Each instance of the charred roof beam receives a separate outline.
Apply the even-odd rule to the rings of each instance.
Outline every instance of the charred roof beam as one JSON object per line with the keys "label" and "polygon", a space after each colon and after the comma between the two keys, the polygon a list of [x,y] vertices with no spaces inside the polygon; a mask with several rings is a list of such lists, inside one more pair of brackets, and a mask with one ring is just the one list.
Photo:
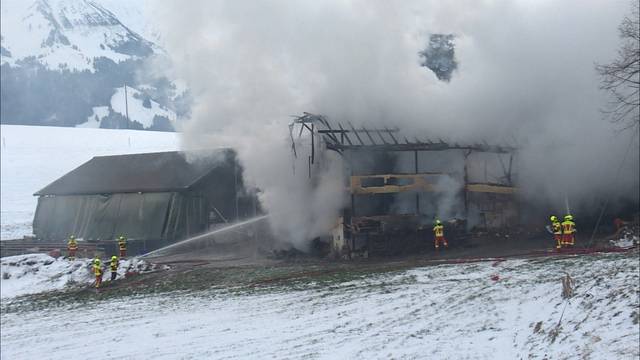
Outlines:
{"label": "charred roof beam", "polygon": [[399,144],[397,140],[393,135],[393,131],[385,127],[385,130],[396,145]]}
{"label": "charred roof beam", "polygon": [[349,125],[351,128],[356,137],[363,147],[365,145],[358,133],[353,125],[349,122]]}
{"label": "charred roof beam", "polygon": [[361,150],[384,151],[433,151],[456,150],[465,150],[492,153],[506,154],[515,152],[517,149],[511,147],[495,146],[488,147],[475,145],[452,145],[437,143],[430,144],[428,143],[410,143],[363,145],[345,145],[328,141],[327,146],[328,149],[342,152],[346,150]]}
{"label": "charred roof beam", "polygon": [[373,146],[377,146],[378,145],[373,138],[370,133],[367,129],[363,127],[362,130],[367,136],[370,140]]}
{"label": "charred roof beam", "polygon": [[[347,150],[401,151],[430,151],[461,150],[482,152],[504,154],[511,154],[517,151],[517,148],[513,146],[491,145],[484,140],[480,143],[461,145],[457,143],[449,144],[439,137],[436,142],[429,139],[425,141],[421,140],[416,137],[413,142],[404,137],[404,143],[399,142],[393,134],[399,132],[399,128],[370,128],[362,127],[357,130],[351,122],[347,122],[350,129],[345,129],[340,122],[336,122],[339,129],[333,128],[326,117],[305,112],[304,115],[295,118],[293,122],[302,125],[301,133],[304,128],[314,133],[320,134],[326,144],[328,149],[340,152]],[[371,144],[366,144],[360,134],[365,133]],[[375,132],[383,143],[378,143],[371,134]],[[352,142],[351,134],[355,135],[358,143]],[[316,124],[315,130],[308,124]],[[388,133],[388,138],[383,135]]]}
{"label": "charred roof beam", "polygon": [[[349,145],[353,145],[352,141],[351,140],[346,132],[342,132],[341,135],[341,143],[344,144],[344,139],[346,139],[349,144]],[[340,130],[345,131],[341,124],[339,122],[338,125],[340,129]]]}

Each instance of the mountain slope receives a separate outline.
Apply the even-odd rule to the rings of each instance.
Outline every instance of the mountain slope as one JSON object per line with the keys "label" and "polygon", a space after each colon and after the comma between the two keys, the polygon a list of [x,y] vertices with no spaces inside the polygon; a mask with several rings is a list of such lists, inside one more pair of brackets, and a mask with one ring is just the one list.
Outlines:
{"label": "mountain slope", "polygon": [[[184,94],[179,94],[175,85],[166,78],[149,75],[147,60],[153,57],[165,55],[162,49],[132,30],[105,6],[95,1],[83,0],[3,0],[2,5],[0,62],[2,71],[1,98],[3,104],[0,114],[1,123],[9,124],[73,126],[85,123],[89,117],[94,118],[96,107],[107,107],[106,116],[98,120],[100,127],[168,130],[175,127],[176,112],[183,114],[182,107],[175,105],[184,99]],[[128,100],[134,105],[156,103],[157,107],[145,106],[145,111],[130,113],[130,118],[126,118],[126,111],[114,109],[111,101],[118,89],[126,85],[137,90],[131,91],[139,96]],[[156,117],[162,126],[154,126],[147,119]],[[136,28],[145,29],[143,18],[134,24]],[[128,13],[127,6],[122,6],[117,12]],[[131,21],[140,14],[126,17]],[[116,2],[106,2],[115,6]]]}
{"label": "mountain slope", "polygon": [[11,0],[2,2],[2,44],[3,50],[2,63],[17,65],[32,57],[49,69],[66,69],[80,71],[84,70],[95,71],[94,60],[100,58],[107,58],[116,63],[131,59],[145,58],[154,52],[154,45],[122,24],[114,14],[95,2],[84,0],[70,0],[48,1],[44,0],[28,1]]}

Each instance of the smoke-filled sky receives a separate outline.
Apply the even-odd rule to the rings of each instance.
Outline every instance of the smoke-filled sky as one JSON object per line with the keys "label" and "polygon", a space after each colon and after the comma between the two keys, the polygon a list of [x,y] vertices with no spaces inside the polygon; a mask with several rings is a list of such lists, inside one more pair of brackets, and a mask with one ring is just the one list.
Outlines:
{"label": "smoke-filled sky", "polygon": [[[447,139],[517,144],[523,148],[518,157],[519,182],[527,195],[547,200],[560,211],[567,193],[573,208],[589,205],[600,196],[619,195],[638,199],[638,143],[635,139],[618,182],[612,183],[633,132],[617,133],[600,111],[607,99],[598,88],[599,80],[593,64],[611,62],[620,43],[616,27],[632,6],[628,0],[586,1],[511,1],[357,1],[336,0],[316,1],[177,1],[162,2],[157,11],[164,44],[171,58],[173,75],[187,82],[195,101],[191,119],[184,124],[184,148],[231,146],[238,148],[250,182],[263,190],[265,206],[274,214],[298,215],[301,226],[312,229],[322,214],[334,214],[341,203],[326,184],[322,193],[309,194],[310,189],[293,178],[287,122],[304,111],[324,114],[335,120],[357,123],[396,125],[408,134]],[[440,82],[432,72],[420,65],[419,55],[433,33],[455,34],[457,69],[450,82]],[[303,234],[289,232],[292,237],[311,237],[317,230],[310,230]]]}

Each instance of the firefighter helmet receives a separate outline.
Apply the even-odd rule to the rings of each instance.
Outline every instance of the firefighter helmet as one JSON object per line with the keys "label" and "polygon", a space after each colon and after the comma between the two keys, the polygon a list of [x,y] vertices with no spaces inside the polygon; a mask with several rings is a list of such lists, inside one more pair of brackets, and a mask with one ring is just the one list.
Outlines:
{"label": "firefighter helmet", "polygon": [[116,257],[115,255],[111,257],[112,262],[113,260],[117,260],[117,255]]}
{"label": "firefighter helmet", "polygon": [[572,215],[569,214],[567,215],[563,218],[567,221],[572,221],[573,219]]}
{"label": "firefighter helmet", "polygon": [[558,221],[558,218],[554,215],[553,214],[550,218],[551,221],[554,222]]}

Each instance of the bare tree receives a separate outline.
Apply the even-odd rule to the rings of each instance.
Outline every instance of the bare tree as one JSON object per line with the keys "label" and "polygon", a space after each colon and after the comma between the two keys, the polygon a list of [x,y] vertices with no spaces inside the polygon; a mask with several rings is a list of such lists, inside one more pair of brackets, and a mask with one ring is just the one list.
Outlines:
{"label": "bare tree", "polygon": [[604,111],[612,122],[619,124],[624,129],[637,128],[640,124],[640,24],[639,3],[634,0],[632,4],[631,14],[623,19],[618,28],[622,43],[616,58],[610,64],[596,65],[596,69],[602,78],[600,87],[611,95],[611,100],[607,107]]}

